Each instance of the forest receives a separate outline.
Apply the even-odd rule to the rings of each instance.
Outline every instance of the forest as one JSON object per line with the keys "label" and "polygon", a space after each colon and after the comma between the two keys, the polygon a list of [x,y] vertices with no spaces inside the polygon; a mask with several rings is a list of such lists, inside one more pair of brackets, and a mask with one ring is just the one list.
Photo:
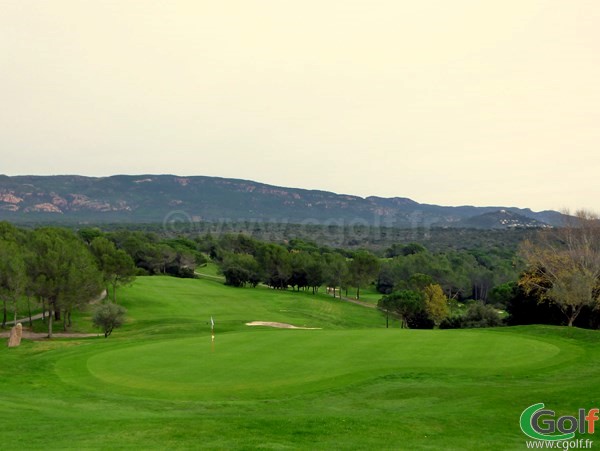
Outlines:
{"label": "forest", "polygon": [[[197,277],[197,269],[210,262],[217,265],[226,285],[239,288],[251,288],[262,284],[277,290],[307,291],[313,293],[325,290],[335,297],[361,301],[361,292],[379,293],[377,305],[389,322],[390,317],[398,319],[402,327],[421,328],[455,328],[540,323],[565,324],[565,313],[557,302],[544,302],[546,290],[524,284],[532,270],[511,233],[505,230],[508,242],[502,245],[498,235],[488,231],[469,235],[468,247],[455,242],[453,246],[442,246],[439,240],[398,241],[384,248],[345,248],[325,245],[302,237],[283,238],[279,235],[272,240],[259,239],[247,232],[197,233],[173,230],[86,227],[77,229],[60,227],[19,228],[5,221],[0,224],[0,297],[3,307],[2,326],[6,325],[9,318],[38,309],[50,312],[49,336],[52,332],[52,321],[62,320],[64,330],[69,327],[71,311],[84,305],[106,289],[114,303],[118,302],[117,288],[132,281],[137,276],[161,274],[187,278]],[[598,328],[599,316],[593,305],[583,305],[567,322],[582,327]],[[412,236],[396,231],[395,235]]]}

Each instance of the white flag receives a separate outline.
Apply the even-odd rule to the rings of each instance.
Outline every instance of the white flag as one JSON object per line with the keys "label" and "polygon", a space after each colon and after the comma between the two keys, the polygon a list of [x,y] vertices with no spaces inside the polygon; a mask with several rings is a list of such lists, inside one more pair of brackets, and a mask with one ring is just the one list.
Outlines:
{"label": "white flag", "polygon": [[211,328],[214,329],[214,321],[212,315],[211,318]]}

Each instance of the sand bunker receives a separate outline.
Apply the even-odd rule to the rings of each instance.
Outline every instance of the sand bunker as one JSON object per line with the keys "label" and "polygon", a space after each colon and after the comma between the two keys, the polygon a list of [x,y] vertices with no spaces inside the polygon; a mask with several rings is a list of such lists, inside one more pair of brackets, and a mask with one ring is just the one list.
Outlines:
{"label": "sand bunker", "polygon": [[252,322],[246,323],[247,326],[263,326],[279,328],[294,329],[315,330],[320,329],[322,328],[315,328],[303,327],[295,326],[290,324],[277,322],[254,321]]}

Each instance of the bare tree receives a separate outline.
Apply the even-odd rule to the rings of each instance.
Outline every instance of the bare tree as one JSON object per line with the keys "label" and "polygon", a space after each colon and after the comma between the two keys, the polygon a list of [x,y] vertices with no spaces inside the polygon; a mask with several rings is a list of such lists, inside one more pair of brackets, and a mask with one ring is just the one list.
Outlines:
{"label": "bare tree", "polygon": [[596,308],[600,306],[600,220],[598,215],[581,209],[572,217],[567,210],[563,212],[567,219],[564,227],[539,231],[536,241],[526,241],[521,248],[522,254],[528,264],[528,269],[518,283],[528,292],[537,291],[540,295],[540,302],[549,301],[555,303],[567,318],[568,323],[571,327],[584,307]]}

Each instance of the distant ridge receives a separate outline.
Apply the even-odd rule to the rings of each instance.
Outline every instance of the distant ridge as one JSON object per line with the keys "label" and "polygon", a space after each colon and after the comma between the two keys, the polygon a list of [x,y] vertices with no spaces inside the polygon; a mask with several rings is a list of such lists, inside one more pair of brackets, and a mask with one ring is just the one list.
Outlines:
{"label": "distant ridge", "polygon": [[467,228],[489,229],[514,228],[546,228],[551,225],[533,218],[504,209],[495,211],[486,213],[459,221],[456,226]]}
{"label": "distant ridge", "polygon": [[[12,176],[0,175],[0,220],[23,222],[88,223],[112,222],[133,223],[177,221],[266,221],[313,224],[386,226],[391,227],[455,227],[500,228],[556,226],[562,224],[562,215],[554,211],[533,212],[532,210],[506,207],[443,206],[423,204],[401,197],[386,198],[371,196],[366,198],[323,191],[281,187],[245,180],[201,176],[145,175],[118,175],[107,177],[89,177],[74,175],[40,176]],[[507,223],[507,213],[514,215]]]}

